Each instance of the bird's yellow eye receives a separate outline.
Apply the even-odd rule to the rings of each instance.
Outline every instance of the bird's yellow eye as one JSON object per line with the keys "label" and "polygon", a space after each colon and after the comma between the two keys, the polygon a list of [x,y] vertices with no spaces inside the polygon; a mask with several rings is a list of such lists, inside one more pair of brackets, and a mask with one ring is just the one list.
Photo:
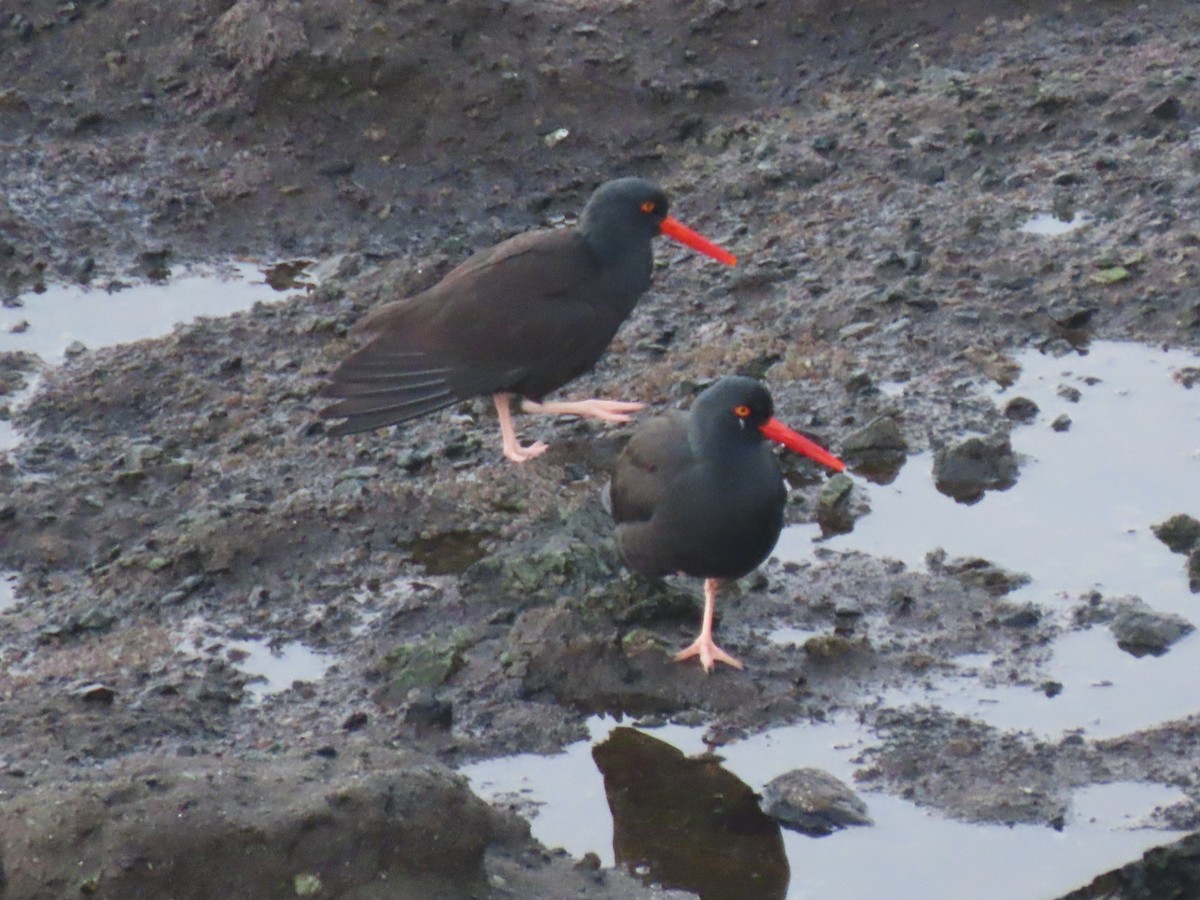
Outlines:
{"label": "bird's yellow eye", "polygon": [[733,411],[736,416],[743,419],[749,417],[751,414],[751,408],[746,405],[739,405],[733,408]]}
{"label": "bird's yellow eye", "polygon": [[657,204],[651,200],[647,200],[640,205],[640,209],[642,212],[647,214],[652,213],[656,210]]}

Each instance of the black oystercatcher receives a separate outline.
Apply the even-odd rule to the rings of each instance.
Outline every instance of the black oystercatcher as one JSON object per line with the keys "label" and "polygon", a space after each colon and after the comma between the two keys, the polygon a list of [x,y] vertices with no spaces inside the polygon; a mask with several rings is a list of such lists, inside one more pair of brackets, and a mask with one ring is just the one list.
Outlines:
{"label": "black oystercatcher", "polygon": [[676,661],[698,656],[706,672],[718,661],[741,669],[742,663],[718,647],[711,636],[717,588],[722,580],[740,578],[759,566],[773,550],[783,526],[786,489],[778,462],[763,438],[767,438],[839,472],[845,467],[842,461],[773,417],[773,400],[764,385],[750,378],[724,377],[698,395],[689,413],[673,411],[640,427],[619,456],[608,492],[619,550],[628,567],[642,575],[655,578],[677,573],[705,578],[705,603],[701,631],[695,642],[675,656]]}
{"label": "black oystercatcher", "polygon": [[575,228],[526,232],[472,256],[432,288],[412,298],[383,304],[356,323],[353,332],[369,336],[365,344],[341,363],[324,393],[340,399],[322,411],[324,417],[345,417],[328,431],[337,436],[399,423],[479,395],[492,394],[499,417],[505,457],[519,463],[545,452],[546,444],[520,445],[510,415],[510,397],[523,397],[526,411],[592,417],[611,422],[624,422],[644,404],[594,399],[569,402],[541,402],[545,395],[591,369],[649,285],[653,261],[651,240],[662,233],[731,266],[736,257],[668,216],[668,198],[656,184],[634,176],[608,182],[593,193]]}

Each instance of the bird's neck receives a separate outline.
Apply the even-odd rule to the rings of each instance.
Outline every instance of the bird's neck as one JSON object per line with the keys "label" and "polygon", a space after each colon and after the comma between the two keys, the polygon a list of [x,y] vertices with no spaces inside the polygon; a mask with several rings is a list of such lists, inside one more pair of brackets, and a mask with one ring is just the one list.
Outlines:
{"label": "bird's neck", "polygon": [[761,453],[762,441],[748,434],[736,433],[728,433],[726,424],[718,425],[693,417],[689,424],[689,442],[695,456],[704,460],[715,455],[721,458],[736,461],[750,454]]}
{"label": "bird's neck", "polygon": [[592,238],[584,231],[581,238],[598,266],[600,277],[611,297],[628,299],[627,308],[621,311],[626,316],[650,284],[653,261],[651,244],[645,237],[637,235],[608,235],[601,242]]}

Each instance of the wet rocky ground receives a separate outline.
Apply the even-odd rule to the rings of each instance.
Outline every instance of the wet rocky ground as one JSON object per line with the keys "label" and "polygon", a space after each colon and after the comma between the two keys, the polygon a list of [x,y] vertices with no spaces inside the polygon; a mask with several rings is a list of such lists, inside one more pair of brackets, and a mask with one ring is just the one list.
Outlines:
{"label": "wet rocky ground", "polygon": [[[0,460],[0,566],[18,574],[18,604],[0,613],[0,896],[661,897],[620,871],[592,868],[534,844],[519,816],[482,804],[451,771],[464,761],[521,751],[552,751],[581,736],[591,711],[712,724],[713,740],[854,709],[882,734],[861,781],[968,820],[1056,824],[1072,787],[1116,778],[1164,781],[1199,802],[1200,719],[1190,718],[1117,739],[1043,741],[935,710],[900,713],[875,706],[882,688],[919,683],[963,653],[993,653],[1010,684],[1029,684],[1060,623],[1005,596],[1022,578],[982,561],[933,558],[925,572],[865,554],[820,554],[812,565],[770,563],[721,602],[723,642],[748,668],[711,674],[668,661],[699,615],[696,584],[645,585],[620,569],[598,493],[626,431],[580,422],[521,421],[552,450],[522,468],[502,461],[495,420],[483,400],[390,433],[330,440],[316,417],[321,379],[351,346],[344,332],[370,305],[426,287],[471,251],[525,228],[566,222],[600,180],[632,172],[657,177],[674,197],[673,212],[741,256],[733,271],[662,245],[654,286],[596,370],[567,391],[681,405],[718,374],[736,371],[766,378],[781,416],[858,464],[849,491],[792,462],[789,519],[849,528],[905,453],[937,450],[941,475],[970,494],[1020,479],[1005,439],[1022,414],[997,407],[976,386],[1011,381],[1018,348],[1070,354],[1096,337],[1200,348],[1199,12],[1188,2],[1062,4],[1038,2],[827,5],[783,2],[609,3],[72,2],[19,0],[0,11],[0,290],[8,300],[59,280],[105,288],[168,275],[170,265],[238,256],[325,261],[322,283],[237,316],[184,325],[167,338],[71,355],[13,415],[25,440]],[[323,677],[255,702],[231,645],[247,637],[302,643],[336,660]],[[1115,874],[1091,896],[1166,897],[1150,876]],[[1086,223],[1053,241],[1019,229],[1039,212]],[[0,400],[36,370],[36,361],[13,354],[0,360]],[[800,649],[760,639],[781,624],[820,633]],[[1153,870],[1195,878],[1187,845]],[[1076,597],[1068,602],[1084,622],[1118,598]],[[1171,827],[1198,828],[1195,803],[1163,813]]]}

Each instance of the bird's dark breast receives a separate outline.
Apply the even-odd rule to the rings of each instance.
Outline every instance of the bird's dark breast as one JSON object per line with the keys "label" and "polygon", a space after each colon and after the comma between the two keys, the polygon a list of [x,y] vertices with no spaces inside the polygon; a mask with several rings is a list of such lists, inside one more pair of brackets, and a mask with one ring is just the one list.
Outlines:
{"label": "bird's dark breast", "polygon": [[699,467],[670,486],[648,520],[619,524],[616,535],[618,547],[627,566],[653,578],[680,572],[696,577],[734,579],[746,575],[762,563],[772,552],[783,526],[786,494],[775,459],[764,449],[767,459],[760,456],[742,468],[725,464],[718,468]]}

